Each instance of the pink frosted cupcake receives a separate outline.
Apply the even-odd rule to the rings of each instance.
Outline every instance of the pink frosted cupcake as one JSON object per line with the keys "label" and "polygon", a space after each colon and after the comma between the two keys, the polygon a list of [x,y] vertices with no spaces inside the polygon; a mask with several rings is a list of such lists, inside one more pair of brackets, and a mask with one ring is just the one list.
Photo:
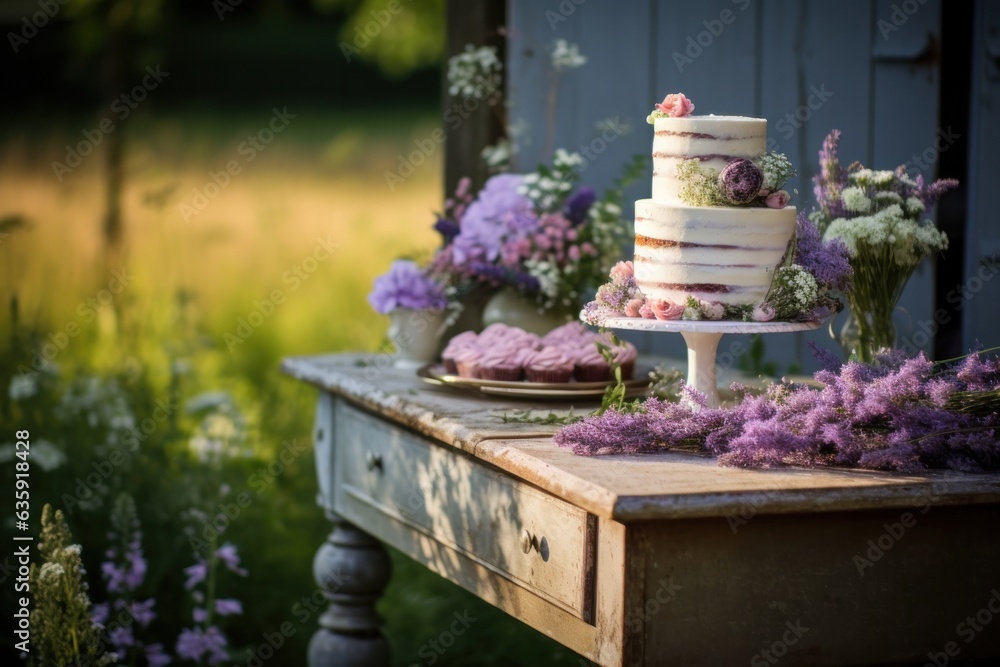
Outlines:
{"label": "pink frosted cupcake", "polygon": [[626,341],[622,341],[622,345],[612,347],[615,354],[615,361],[621,366],[622,380],[628,380],[632,378],[637,357],[637,350],[632,344]]}
{"label": "pink frosted cupcake", "polygon": [[567,343],[573,345],[585,341],[591,332],[581,322],[569,322],[550,331],[541,338],[542,345],[566,344]]}
{"label": "pink frosted cupcake", "polygon": [[575,355],[574,377],[581,382],[595,382],[608,381],[612,378],[610,366],[598,350],[595,344],[591,343],[588,347],[579,349]]}
{"label": "pink frosted cupcake", "polygon": [[453,358],[456,368],[457,374],[462,377],[475,379],[479,377],[479,373],[480,361],[483,357],[483,353],[476,345],[470,345],[455,352]]}
{"label": "pink frosted cupcake", "polygon": [[574,368],[574,361],[564,350],[554,346],[545,346],[529,355],[525,358],[525,379],[530,382],[553,383],[561,383],[570,381]]}
{"label": "pink frosted cupcake", "polygon": [[477,334],[473,331],[465,331],[454,336],[448,343],[442,352],[442,359],[446,372],[450,374],[457,374],[457,366],[455,362],[455,356],[461,350],[471,346],[475,346],[477,339]]}
{"label": "pink frosted cupcake", "polygon": [[524,372],[522,361],[523,355],[519,348],[512,344],[502,345],[498,344],[483,352],[479,362],[479,377],[484,380],[515,382],[522,380]]}
{"label": "pink frosted cupcake", "polygon": [[504,342],[508,340],[512,332],[521,330],[514,328],[502,323],[495,323],[488,326],[479,334],[478,339],[479,344],[484,349],[493,344],[500,342]]}

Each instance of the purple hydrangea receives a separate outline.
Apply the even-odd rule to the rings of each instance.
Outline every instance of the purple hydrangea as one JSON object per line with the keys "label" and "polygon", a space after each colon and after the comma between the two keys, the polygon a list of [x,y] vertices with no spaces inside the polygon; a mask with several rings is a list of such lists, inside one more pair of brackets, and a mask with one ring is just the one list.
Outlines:
{"label": "purple hydrangea", "polygon": [[439,216],[433,228],[442,236],[443,245],[449,245],[459,233],[460,229],[459,225],[451,220]]}
{"label": "purple hydrangea", "polygon": [[718,183],[721,193],[726,200],[737,205],[747,204],[757,198],[764,183],[764,173],[753,161],[745,158],[734,158],[719,172]]}
{"label": "purple hydrangea", "polygon": [[582,186],[575,191],[567,200],[564,212],[566,218],[570,220],[573,226],[577,226],[584,222],[591,207],[596,199],[596,192],[592,187],[586,186]]}
{"label": "purple hydrangea", "polygon": [[463,266],[472,261],[493,262],[499,255],[503,244],[513,237],[524,236],[537,226],[537,217],[534,212],[532,202],[517,192],[523,181],[523,175],[501,174],[489,179],[477,197],[464,212],[459,233],[454,239],[452,246],[452,259],[456,265]]}
{"label": "purple hydrangea", "polygon": [[428,276],[413,262],[406,260],[396,260],[388,272],[376,278],[372,292],[368,296],[368,301],[378,313],[387,314],[399,308],[424,309],[431,308],[440,309],[445,307],[446,302],[441,285]]}

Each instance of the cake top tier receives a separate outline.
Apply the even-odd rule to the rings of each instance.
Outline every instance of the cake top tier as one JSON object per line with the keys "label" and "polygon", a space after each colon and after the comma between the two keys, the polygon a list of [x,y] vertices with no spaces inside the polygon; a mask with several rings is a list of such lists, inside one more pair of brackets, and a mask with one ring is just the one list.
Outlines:
{"label": "cake top tier", "polygon": [[780,190],[794,171],[784,156],[766,153],[767,120],[760,118],[718,115],[691,115],[695,105],[681,93],[668,94],[647,117],[647,121],[654,125],[652,199],[663,204],[678,206],[766,206],[779,209],[788,203],[788,193]]}

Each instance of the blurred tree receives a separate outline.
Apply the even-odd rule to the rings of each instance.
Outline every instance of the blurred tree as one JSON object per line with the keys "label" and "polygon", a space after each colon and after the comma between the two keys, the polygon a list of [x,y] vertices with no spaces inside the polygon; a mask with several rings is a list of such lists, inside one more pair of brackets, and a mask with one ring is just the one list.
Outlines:
{"label": "blurred tree", "polygon": [[349,61],[355,58],[376,64],[387,76],[401,77],[417,69],[441,63],[445,47],[445,0],[315,0],[311,0],[316,10],[329,13],[343,11],[348,15],[340,34],[339,48]]}
{"label": "blurred tree", "polygon": [[107,103],[111,107],[101,112],[100,120],[110,119],[115,128],[104,136],[107,175],[105,195],[105,214],[102,227],[108,261],[115,261],[120,249],[124,231],[121,211],[126,137],[123,114],[128,115],[134,102],[121,99],[132,89],[132,78],[147,67],[159,63],[156,37],[164,27],[164,0],[68,0],[66,16],[72,20],[72,40],[75,67],[96,68],[100,83],[102,104]]}

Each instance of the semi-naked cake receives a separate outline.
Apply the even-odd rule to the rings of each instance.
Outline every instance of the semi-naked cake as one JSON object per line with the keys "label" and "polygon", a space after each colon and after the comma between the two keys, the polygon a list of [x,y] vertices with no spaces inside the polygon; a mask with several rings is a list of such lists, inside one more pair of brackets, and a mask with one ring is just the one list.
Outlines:
{"label": "semi-naked cake", "polygon": [[767,295],[776,267],[782,259],[796,226],[795,207],[771,208],[763,205],[735,206],[690,206],[682,199],[685,183],[678,175],[678,168],[684,161],[698,159],[702,167],[720,171],[737,158],[756,159],[766,153],[766,119],[709,115],[705,116],[659,117],[654,122],[652,198],[636,201],[634,270],[636,283],[646,297],[684,304],[688,297],[731,305],[759,304]]}

